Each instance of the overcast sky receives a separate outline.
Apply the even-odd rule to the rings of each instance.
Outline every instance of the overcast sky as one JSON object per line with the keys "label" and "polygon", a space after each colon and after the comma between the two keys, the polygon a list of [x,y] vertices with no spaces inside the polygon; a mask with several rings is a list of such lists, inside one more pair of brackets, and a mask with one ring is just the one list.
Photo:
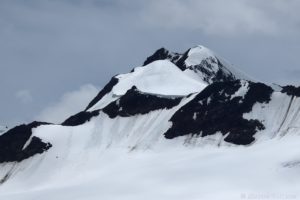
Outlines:
{"label": "overcast sky", "polygon": [[139,65],[157,49],[163,46],[172,51],[183,52],[189,48],[199,44],[206,46],[228,60],[241,70],[253,77],[262,81],[283,84],[300,84],[300,0],[271,0],[267,1],[257,0],[180,0],[63,0],[0,0],[0,74],[0,124],[6,124],[10,126],[36,119],[55,121],[61,120],[68,114],[83,109],[88,101],[104,86],[113,75],[126,72]]}

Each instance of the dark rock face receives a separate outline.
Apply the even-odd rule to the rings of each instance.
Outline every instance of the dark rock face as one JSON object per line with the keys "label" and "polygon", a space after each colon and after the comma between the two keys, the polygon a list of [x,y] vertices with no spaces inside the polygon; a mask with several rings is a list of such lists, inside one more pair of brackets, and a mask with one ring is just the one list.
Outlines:
{"label": "dark rock face", "polygon": [[115,118],[117,116],[127,117],[132,116],[139,114],[145,114],[155,110],[162,109],[169,109],[179,104],[182,98],[181,97],[177,97],[171,98],[161,97],[154,95],[143,93],[141,93],[134,85],[131,89],[126,92],[126,94],[121,97],[117,100],[111,103],[102,110],[105,113],[111,118]]}
{"label": "dark rock face", "polygon": [[90,121],[91,118],[97,116],[98,116],[100,111],[98,110],[96,110],[91,112],[85,111],[83,111],[76,114],[72,116],[65,120],[62,124],[64,126],[75,126],[83,124],[86,122]]}
{"label": "dark rock face", "polygon": [[[200,64],[192,66],[187,66],[185,65],[185,61],[188,57],[188,52],[190,51],[187,51],[178,61],[173,64],[177,65],[181,70],[185,71],[183,70],[189,69],[199,73],[203,76],[203,80],[208,83],[219,82],[232,81],[237,80],[235,76],[230,72],[228,70],[217,57],[210,57],[202,61]],[[218,68],[217,72],[215,72],[213,64],[218,66]]]}
{"label": "dark rock face", "polygon": [[26,148],[24,150],[23,148],[26,143],[31,136],[32,134],[32,129],[38,127],[38,126],[47,124],[49,123],[39,122],[33,122],[27,125],[21,125],[11,129],[4,134],[0,136],[0,163],[7,162],[15,162],[15,161],[19,162],[37,154],[40,154],[46,151],[50,148],[53,146],[49,143],[45,143],[39,138],[34,136],[32,137],[30,142]]}
{"label": "dark rock face", "polygon": [[223,139],[227,142],[240,145],[246,145],[252,143],[254,139],[253,135],[259,130],[264,129],[264,125],[258,120],[247,120],[243,118],[243,114],[251,111],[254,104],[257,102],[261,103],[270,101],[270,97],[273,91],[271,87],[261,83],[248,82],[248,90],[244,98],[238,96],[231,98],[234,93],[241,87],[241,82],[239,81],[221,82],[217,82],[210,85],[200,93],[191,101],[176,112],[170,120],[172,122],[172,126],[165,134],[166,139],[171,139],[176,137],[190,134],[195,135],[201,135],[202,137],[215,134],[216,132],[220,132],[224,135],[229,134]]}
{"label": "dark rock face", "polygon": [[[196,72],[198,72],[197,71],[201,73],[205,82],[210,83],[208,84],[215,82],[221,82],[232,81],[236,80],[235,76],[230,72],[226,69],[226,68],[218,59],[214,57],[211,57],[207,59],[202,61],[199,65],[195,65],[188,68]],[[218,66],[218,69],[216,73],[214,70],[214,68],[213,64]]]}
{"label": "dark rock face", "polygon": [[187,69],[187,66],[185,65],[185,61],[188,57],[188,54],[190,50],[189,48],[186,52],[181,55],[180,56],[178,60],[173,59],[173,60],[170,61],[173,62],[177,67],[183,71]]}
{"label": "dark rock face", "polygon": [[[230,72],[226,68],[219,59],[217,59],[217,63],[219,67],[219,69],[218,71],[215,75],[212,80],[213,82],[220,81],[224,81],[222,82],[229,81],[233,81],[238,79]],[[228,73],[225,73],[226,72]]]}
{"label": "dark rock face", "polygon": [[183,54],[170,52],[166,49],[164,48],[160,48],[152,55],[147,58],[143,65],[144,66],[158,60],[166,60],[166,59],[170,61],[174,64],[180,69],[183,71],[187,68],[185,64],[185,60],[188,58],[188,54],[190,49],[188,50],[184,53]]}
{"label": "dark rock face", "polygon": [[164,48],[161,48],[157,50],[153,55],[149,56],[143,64],[143,66],[147,65],[155,61],[160,60],[166,60],[164,59],[174,60],[178,59],[180,56],[180,54],[176,53],[172,53],[168,51],[168,50]]}
{"label": "dark rock face", "polygon": [[282,91],[280,91],[287,94],[287,95],[300,97],[300,87],[297,87],[289,85],[290,86],[286,86],[282,87]]}
{"label": "dark rock face", "polygon": [[115,77],[113,77],[110,81],[98,94],[94,99],[90,102],[85,110],[85,111],[92,107],[93,106],[107,94],[111,91],[113,87],[117,84],[119,80]]}

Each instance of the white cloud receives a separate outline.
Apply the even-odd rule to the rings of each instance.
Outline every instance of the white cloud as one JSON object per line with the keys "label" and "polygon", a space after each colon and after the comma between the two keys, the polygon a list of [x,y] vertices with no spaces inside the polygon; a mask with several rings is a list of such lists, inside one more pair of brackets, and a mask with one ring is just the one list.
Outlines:
{"label": "white cloud", "polygon": [[15,97],[20,101],[25,104],[31,103],[33,100],[33,98],[30,91],[25,89],[24,90],[20,90],[16,92]]}
{"label": "white cloud", "polygon": [[90,84],[79,87],[79,90],[69,92],[63,95],[59,101],[59,102],[44,109],[36,118],[37,120],[55,123],[60,123],[70,116],[85,109],[85,108],[92,99],[97,95],[98,91],[98,89],[94,86]]}

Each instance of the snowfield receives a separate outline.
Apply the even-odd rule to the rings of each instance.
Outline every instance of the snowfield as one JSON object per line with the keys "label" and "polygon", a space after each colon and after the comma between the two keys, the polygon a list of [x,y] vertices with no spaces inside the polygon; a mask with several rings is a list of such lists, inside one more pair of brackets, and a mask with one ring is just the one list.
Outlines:
{"label": "snowfield", "polygon": [[39,155],[24,161],[21,165],[13,167],[14,164],[1,165],[1,168],[12,168],[12,178],[0,187],[0,199],[19,200],[37,200],[70,199],[74,200],[119,199],[147,199],[151,200],[156,199],[186,199],[190,200],[207,199],[213,200],[258,199],[300,199],[300,193],[300,162],[299,135],[294,134],[282,138],[276,137],[271,140],[247,147],[238,146],[233,148],[225,146],[205,145],[196,146],[173,145],[163,149],[157,148],[130,151],[124,148],[110,148],[104,153],[79,146],[77,152],[68,152],[73,142],[72,138],[64,153],[70,156],[66,158],[62,155],[49,154]]}

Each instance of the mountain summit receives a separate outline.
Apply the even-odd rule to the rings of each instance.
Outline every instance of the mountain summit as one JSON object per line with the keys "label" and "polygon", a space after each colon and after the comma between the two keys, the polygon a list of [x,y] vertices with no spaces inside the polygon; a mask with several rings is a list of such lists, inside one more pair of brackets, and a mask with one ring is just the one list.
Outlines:
{"label": "mountain summit", "polygon": [[246,75],[239,71],[219,57],[212,51],[205,47],[200,45],[189,49],[184,53],[174,53],[169,51],[164,48],[158,49],[154,54],[147,58],[142,66],[134,68],[130,73],[118,75],[112,78],[111,80],[90,104],[88,105],[87,110],[94,106],[96,106],[92,109],[99,109],[104,107],[110,101],[122,95],[133,86],[135,86],[144,92],[148,93],[164,95],[180,95],[184,96],[193,93],[202,91],[207,86],[215,82],[219,82],[239,80],[252,80]]}
{"label": "mountain summit", "polygon": [[164,48],[157,50],[152,56],[148,57],[144,63],[146,65],[154,61],[159,60],[169,60],[185,73],[188,74],[197,74],[197,79],[210,84],[214,82],[221,81],[230,81],[239,79],[252,80],[248,76],[234,68],[231,64],[227,63],[225,60],[218,56],[214,52],[207,48],[201,45],[197,46],[189,49],[183,53],[175,53],[171,52]]}

